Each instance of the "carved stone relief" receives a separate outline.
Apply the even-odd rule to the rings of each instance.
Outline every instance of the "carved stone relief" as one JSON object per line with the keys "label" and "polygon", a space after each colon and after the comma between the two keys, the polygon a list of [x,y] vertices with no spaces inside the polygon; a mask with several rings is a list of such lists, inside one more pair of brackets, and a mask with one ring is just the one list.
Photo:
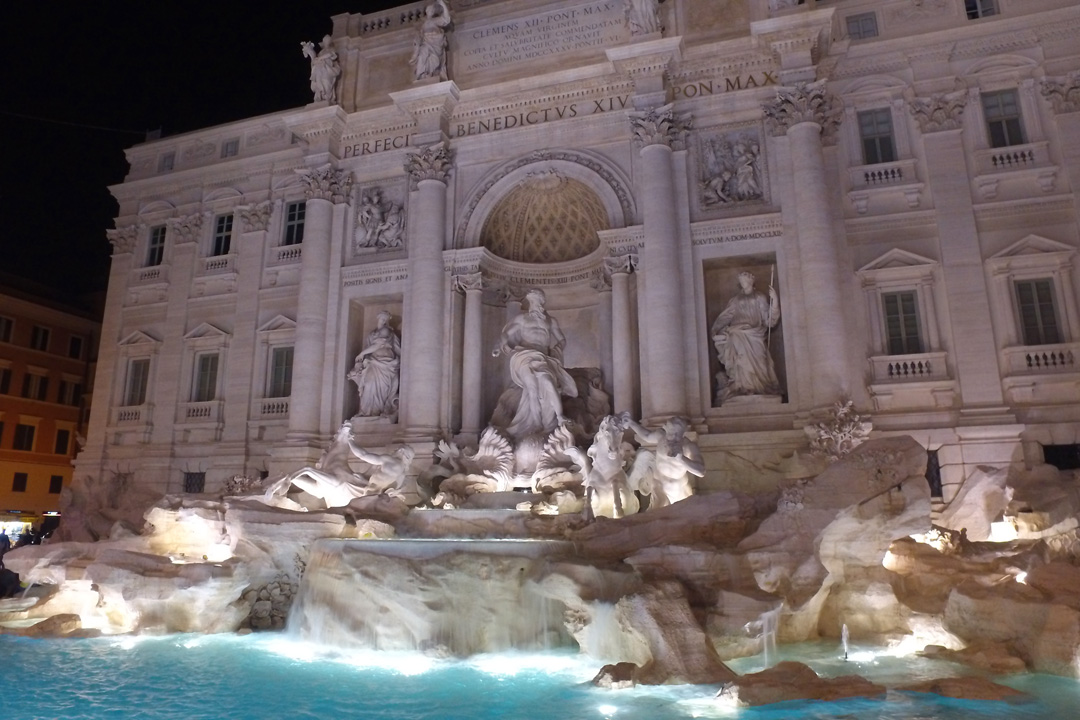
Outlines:
{"label": "carved stone relief", "polygon": [[272,211],[271,203],[267,201],[251,206],[237,209],[240,216],[242,231],[246,233],[266,230],[268,226]]}
{"label": "carved stone relief", "polygon": [[766,120],[766,125],[771,135],[776,136],[785,135],[789,129],[801,123],[812,122],[821,126],[823,140],[827,141],[834,138],[842,117],[842,108],[839,101],[828,92],[823,81],[812,83],[798,83],[792,87],[778,88],[776,99],[763,105],[763,110]]}
{"label": "carved stone relief", "polygon": [[390,249],[402,247],[404,243],[406,218],[403,204],[387,197],[382,186],[361,190],[359,194],[356,229],[354,235],[354,246],[355,250],[370,249]]}
{"label": "carved stone relief", "polygon": [[929,98],[911,98],[909,102],[909,109],[924,134],[946,130],[960,129],[962,120],[962,116],[969,93],[965,90],[959,90],[952,93],[933,95]]}
{"label": "carved stone relief", "polygon": [[138,233],[138,226],[134,225],[130,225],[124,227],[106,230],[107,237],[112,246],[112,250],[114,255],[133,252]]}
{"label": "carved stone relief", "polygon": [[720,132],[701,136],[698,148],[700,201],[703,207],[713,208],[763,200],[765,183],[763,173],[762,145],[758,129],[745,129],[736,131]]}
{"label": "carved stone relief", "polygon": [[182,243],[197,242],[201,231],[203,216],[200,214],[194,214],[189,216],[168,220],[169,231],[173,238],[173,243]]}
{"label": "carved stone relief", "polygon": [[321,167],[296,171],[306,187],[305,194],[310,199],[322,199],[337,203],[345,202],[348,197],[352,181],[351,171],[337,169],[328,164]]}
{"label": "carved stone relief", "polygon": [[1066,77],[1054,78],[1043,78],[1040,89],[1041,93],[1051,104],[1053,111],[1058,114],[1075,112],[1080,111],[1080,72],[1075,72]]}
{"label": "carved stone relief", "polygon": [[943,14],[949,9],[948,0],[908,0],[907,3],[894,8],[889,11],[889,18],[898,21],[912,21]]}
{"label": "carved stone relief", "polygon": [[452,156],[450,150],[445,142],[438,142],[422,148],[417,152],[407,153],[407,157],[404,167],[414,188],[421,180],[436,180],[446,183],[452,164]]}
{"label": "carved stone relief", "polygon": [[689,112],[674,112],[674,103],[653,109],[628,113],[635,142],[639,146],[661,144],[677,149],[684,149],[687,136],[692,127],[692,119]]}
{"label": "carved stone relief", "polygon": [[661,24],[659,4],[658,0],[623,0],[628,25],[633,36],[646,35],[661,32],[663,28]]}

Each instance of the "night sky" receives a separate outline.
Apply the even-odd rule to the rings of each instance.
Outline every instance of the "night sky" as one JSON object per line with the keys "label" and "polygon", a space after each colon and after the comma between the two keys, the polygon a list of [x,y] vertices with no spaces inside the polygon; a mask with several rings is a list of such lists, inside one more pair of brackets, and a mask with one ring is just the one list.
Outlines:
{"label": "night sky", "polygon": [[407,3],[398,0],[305,0],[291,4],[225,0],[217,2],[108,0],[97,3],[51,3],[39,1],[18,3],[19,22],[3,22],[0,73],[3,168],[0,198],[6,220],[0,232],[0,271],[40,282],[69,294],[105,289],[110,251],[104,230],[111,228],[118,209],[106,187],[123,181],[127,168],[122,149],[144,141],[146,131],[161,128],[163,137],[310,103],[309,62],[300,52],[301,40],[318,41],[331,30],[330,16],[344,12],[367,13]]}

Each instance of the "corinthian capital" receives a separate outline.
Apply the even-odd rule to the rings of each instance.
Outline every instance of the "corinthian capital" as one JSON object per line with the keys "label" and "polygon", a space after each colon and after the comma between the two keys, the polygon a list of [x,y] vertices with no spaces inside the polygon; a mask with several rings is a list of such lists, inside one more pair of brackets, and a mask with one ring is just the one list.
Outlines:
{"label": "corinthian capital", "polygon": [[636,268],[638,263],[638,255],[634,252],[612,255],[604,258],[604,266],[608,274],[629,273],[633,272]]}
{"label": "corinthian capital", "polygon": [[1056,78],[1044,78],[1041,83],[1041,93],[1051,104],[1054,113],[1058,114],[1075,112],[1080,111],[1080,72],[1074,72],[1068,76]]}
{"label": "corinthian capital", "polygon": [[689,112],[675,112],[673,103],[653,109],[628,113],[635,142],[640,147],[660,144],[676,149],[684,149],[686,138],[692,126],[692,118]]}
{"label": "corinthian capital", "polygon": [[821,127],[822,135],[828,138],[833,136],[841,121],[842,109],[835,97],[827,92],[824,81],[812,83],[797,83],[792,87],[778,88],[775,100],[762,105],[767,128],[772,136],[782,136],[791,128],[802,123],[815,123]]}
{"label": "corinthian capital", "polygon": [[248,232],[263,231],[267,229],[271,213],[271,202],[264,202],[254,205],[238,209],[241,220],[242,231],[246,233]]}
{"label": "corinthian capital", "polygon": [[909,109],[923,133],[931,133],[946,130],[952,130],[961,128],[962,116],[968,97],[968,90],[959,90],[954,92],[945,94],[935,94],[928,98],[911,98],[909,102]]}
{"label": "corinthian capital", "polygon": [[119,228],[106,230],[107,237],[112,246],[113,254],[115,255],[133,252],[138,233],[138,226],[134,225],[130,225]]}
{"label": "corinthian capital", "polygon": [[202,227],[203,217],[201,214],[194,214],[186,217],[171,219],[168,222],[169,231],[174,237],[173,243],[184,243],[197,242]]}
{"label": "corinthian capital", "polygon": [[460,274],[456,274],[452,276],[453,289],[456,292],[466,293],[469,291],[482,291],[484,287],[483,277],[481,273],[477,272],[476,273]]}
{"label": "corinthian capital", "polygon": [[351,186],[352,179],[350,171],[337,169],[328,164],[321,167],[296,171],[306,186],[306,196],[310,199],[323,199],[335,203],[342,203],[347,200]]}
{"label": "corinthian capital", "polygon": [[445,142],[441,141],[424,147],[417,152],[407,152],[404,168],[414,188],[421,180],[436,180],[446,183],[452,164],[451,152]]}

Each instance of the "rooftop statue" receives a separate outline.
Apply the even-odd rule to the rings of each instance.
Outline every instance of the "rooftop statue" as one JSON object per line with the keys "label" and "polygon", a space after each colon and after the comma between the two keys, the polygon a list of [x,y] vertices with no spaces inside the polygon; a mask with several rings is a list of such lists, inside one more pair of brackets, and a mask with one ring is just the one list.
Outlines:
{"label": "rooftop statue", "polygon": [[302,53],[311,60],[310,84],[315,102],[325,101],[331,104],[337,103],[336,82],[342,71],[338,62],[338,56],[332,45],[330,35],[325,35],[320,45],[320,50],[316,54],[313,42],[301,42]]}
{"label": "rooftop statue", "polygon": [[624,0],[625,11],[632,35],[643,35],[661,32],[662,28],[659,15],[659,0]]}
{"label": "rooftop statue", "polygon": [[770,331],[780,320],[780,308],[777,293],[770,283],[768,296],[754,288],[755,277],[752,273],[743,271],[737,276],[741,291],[731,299],[712,324],[711,334],[723,370],[718,375],[719,385],[716,398],[721,403],[738,396],[775,396],[781,393],[770,352]]}
{"label": "rooftop statue", "polygon": [[499,345],[492,352],[493,358],[505,354],[510,355],[510,374],[514,387],[507,390],[500,399],[491,424],[517,439],[536,434],[546,435],[566,422],[561,397],[577,397],[577,386],[563,365],[563,350],[566,340],[557,320],[547,314],[544,305],[547,297],[540,289],[529,290],[524,299],[522,312],[503,327]]}
{"label": "rooftop statue", "polygon": [[346,377],[357,384],[359,396],[358,416],[396,418],[399,398],[399,378],[401,347],[399,337],[389,325],[390,313],[383,311],[378,314],[378,326],[367,335],[365,346],[357,356],[353,367]]}
{"label": "rooftop statue", "polygon": [[437,78],[444,81],[448,79],[446,60],[446,50],[447,44],[446,29],[452,22],[450,10],[445,0],[436,0],[425,8],[425,18],[418,32],[410,62],[414,69],[414,80],[420,80],[431,78]]}

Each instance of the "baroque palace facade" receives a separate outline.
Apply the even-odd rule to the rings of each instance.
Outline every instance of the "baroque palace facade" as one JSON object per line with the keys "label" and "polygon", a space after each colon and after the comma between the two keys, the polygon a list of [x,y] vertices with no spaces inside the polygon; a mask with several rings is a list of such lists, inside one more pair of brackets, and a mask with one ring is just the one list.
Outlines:
{"label": "baroque palace facade", "polygon": [[[420,464],[438,438],[476,441],[510,380],[505,357],[492,357],[504,324],[521,311],[524,291],[540,287],[566,338],[563,362],[613,406],[651,423],[676,414],[691,421],[709,469],[702,489],[775,485],[810,429],[838,402],[850,399],[878,432],[910,434],[936,455],[946,503],[976,465],[1036,464],[1080,444],[1080,320],[1076,255],[1080,240],[1080,6],[1071,0],[458,0],[412,3],[384,13],[338,15],[322,45],[306,44],[315,101],[309,106],[142,144],[129,150],[130,174],[112,190],[120,205],[88,442],[75,464],[78,478],[118,477],[165,492],[216,490],[232,475],[276,474],[313,463],[335,430],[350,417],[362,446],[414,445]],[[740,290],[742,273],[753,272],[752,291],[779,299],[764,340],[779,388],[730,394],[713,324]],[[375,405],[358,395],[360,356],[381,339],[394,368]]]}

